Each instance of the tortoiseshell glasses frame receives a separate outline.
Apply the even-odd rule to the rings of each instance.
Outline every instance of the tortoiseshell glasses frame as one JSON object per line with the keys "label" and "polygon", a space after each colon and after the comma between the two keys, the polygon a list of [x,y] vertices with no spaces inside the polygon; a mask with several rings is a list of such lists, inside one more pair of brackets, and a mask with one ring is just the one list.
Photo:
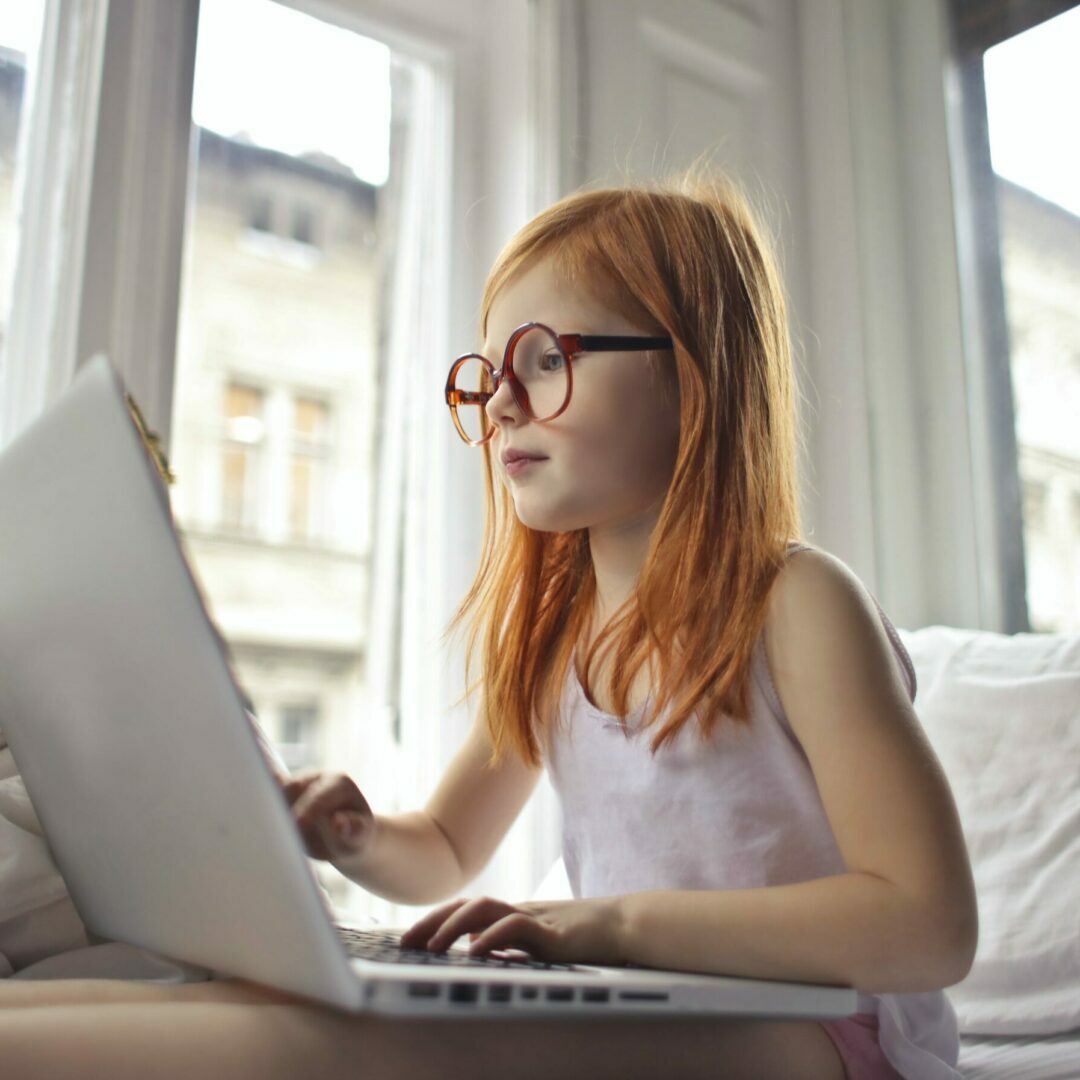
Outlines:
{"label": "tortoiseshell glasses frame", "polygon": [[[487,358],[477,353],[464,354],[455,359],[450,369],[445,389],[445,398],[455,426],[461,438],[470,445],[481,446],[490,439],[495,429],[494,424],[480,440],[469,439],[456,411],[458,405],[478,406],[483,409],[498,390],[504,378],[508,378],[514,399],[529,418],[539,423],[547,423],[562,414],[569,405],[572,395],[572,359],[580,353],[605,351],[622,352],[669,349],[674,346],[671,337],[608,335],[559,334],[546,325],[538,322],[528,322],[514,329],[507,342],[501,368],[496,369]],[[566,396],[560,408],[548,416],[541,418],[535,416],[529,403],[527,391],[513,373],[513,355],[517,342],[530,330],[535,328],[545,331],[557,344],[566,364],[567,388]],[[492,391],[471,391],[456,388],[455,382],[458,371],[465,362],[472,359],[481,361],[490,373]]]}

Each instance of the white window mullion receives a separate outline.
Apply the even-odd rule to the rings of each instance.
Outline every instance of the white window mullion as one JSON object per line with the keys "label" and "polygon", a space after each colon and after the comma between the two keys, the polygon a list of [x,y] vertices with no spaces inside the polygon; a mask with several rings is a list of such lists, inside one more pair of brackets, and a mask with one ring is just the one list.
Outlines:
{"label": "white window mullion", "polygon": [[3,369],[0,373],[0,449],[7,444],[51,402],[70,381],[75,371],[78,304],[71,301],[81,294],[107,12],[107,0],[47,0],[41,41],[25,115],[25,152],[17,155],[20,170],[15,183],[15,206],[21,206],[20,235]]}
{"label": "white window mullion", "polygon": [[87,226],[86,270],[78,307],[77,365],[99,351],[106,353],[121,372],[150,424],[168,446],[170,426],[191,126],[191,106],[199,0],[110,0],[100,94],[101,106],[96,139],[92,195]]}
{"label": "white window mullion", "polygon": [[6,444],[68,385],[80,363],[103,351],[121,371],[152,427],[168,441],[190,122],[197,0],[141,3],[137,0],[48,0],[32,96],[26,164],[20,182],[25,196],[3,378],[0,445]]}

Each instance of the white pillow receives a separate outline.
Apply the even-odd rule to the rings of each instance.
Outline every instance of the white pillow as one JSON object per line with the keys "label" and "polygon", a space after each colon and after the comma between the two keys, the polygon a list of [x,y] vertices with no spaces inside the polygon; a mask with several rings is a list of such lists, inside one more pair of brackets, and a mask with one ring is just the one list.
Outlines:
{"label": "white pillow", "polygon": [[980,939],[974,965],[966,980],[948,990],[963,1034],[1050,1034],[1080,1028],[1080,636],[1040,634],[1012,635],[935,626],[899,633],[916,669],[918,684],[915,709],[949,779],[963,825],[975,877],[980,915]]}

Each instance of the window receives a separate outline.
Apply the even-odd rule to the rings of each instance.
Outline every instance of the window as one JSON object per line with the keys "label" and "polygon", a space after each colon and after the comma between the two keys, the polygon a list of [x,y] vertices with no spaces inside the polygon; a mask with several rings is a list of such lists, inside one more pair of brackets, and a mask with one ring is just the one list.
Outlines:
{"label": "window", "polygon": [[252,230],[259,232],[269,233],[273,231],[272,220],[272,202],[269,196],[263,195],[256,195],[252,202],[249,223]]}
{"label": "window", "polygon": [[[191,116],[196,158],[190,174],[178,326],[171,461],[178,478],[172,501],[186,544],[258,716],[289,767],[349,768],[350,734],[368,713],[369,673],[392,663],[367,656],[373,585],[371,524],[379,463],[377,435],[385,402],[394,306],[413,302],[418,273],[397,286],[400,224],[431,185],[432,169],[405,170],[428,98],[414,82],[425,66],[378,41],[269,0],[201,0]],[[366,758],[383,763],[374,782],[352,769],[373,803],[393,812],[392,796],[378,789],[392,734],[368,724]],[[376,914],[386,907],[323,866],[319,871],[338,902]]]}
{"label": "window", "polygon": [[294,240],[302,244],[315,245],[315,219],[313,210],[309,207],[304,205],[298,205],[294,210],[292,236]]}
{"label": "window", "polygon": [[953,47],[958,60],[964,113],[966,168],[975,237],[972,302],[983,335],[993,453],[999,530],[1007,537],[1004,573],[1010,582],[1008,628],[1066,632],[1080,629],[1080,531],[1067,509],[1074,492],[1080,492],[1080,379],[1074,359],[1080,349],[1080,165],[1073,140],[1062,135],[1076,126],[1072,108],[1080,93],[1075,57],[1080,49],[1080,7],[1062,0],[1046,0],[1037,4],[1006,4],[991,0],[951,0]]}
{"label": "window", "polygon": [[9,5],[0,17],[0,364],[2,364],[18,239],[20,234],[17,174],[21,165],[20,155],[26,142],[22,132],[29,95],[28,90],[41,34],[44,0],[28,0],[17,5]]}
{"label": "window", "polygon": [[256,388],[230,382],[226,389],[224,413],[224,436],[222,446],[222,498],[221,521],[223,528],[236,531],[255,531],[259,509],[259,482],[265,433],[263,392]]}
{"label": "window", "polygon": [[1027,603],[1033,629],[1080,631],[1080,530],[1067,510],[1070,497],[1080,489],[1080,374],[1072,360],[1080,346],[1080,167],[1073,140],[1060,137],[1074,122],[1074,103],[1080,99],[1080,79],[1074,59],[1080,54],[1080,6],[990,48],[984,56],[989,133],[996,188],[1002,271],[1009,340],[1019,467],[1022,484],[1038,490],[1041,498],[1025,504],[1023,525],[1025,554],[1028,566]]}
{"label": "window", "polygon": [[[183,541],[254,709],[275,739],[280,704],[319,703],[319,760],[350,771],[374,805],[389,813],[420,806],[467,725],[458,664],[432,665],[433,635],[453,610],[470,571],[482,507],[474,479],[446,462],[452,443],[439,390],[450,351],[471,338],[484,264],[521,213],[521,145],[494,138],[496,119],[484,105],[493,57],[524,72],[526,20],[514,18],[510,35],[486,23],[487,0],[411,0],[407,10],[333,0],[295,5],[320,12],[317,20],[271,0],[192,0],[147,4],[47,0],[36,87],[23,169],[26,211],[0,377],[0,446],[33,420],[68,382],[80,361],[100,350],[111,357],[166,447],[177,479],[170,498]],[[260,391],[263,438],[253,443],[241,423],[227,439],[229,385]],[[323,436],[293,438],[297,398],[325,405]],[[369,894],[349,895],[347,905],[394,922],[407,914]],[[515,96],[497,126],[527,131],[524,96]],[[307,454],[307,497],[292,497],[291,466]],[[0,5],[0,28],[22,20],[35,0]],[[296,206],[311,209],[310,244],[294,237]],[[289,521],[306,518],[309,539],[296,541]],[[222,526],[227,484],[232,516],[244,529]],[[0,219],[0,247],[14,238],[7,220]],[[469,148],[496,146],[482,161]],[[523,17],[528,0],[512,0]]]}
{"label": "window", "polygon": [[318,704],[311,702],[285,704],[279,709],[277,747],[289,769],[294,772],[322,764],[321,732],[320,727],[321,716]]}
{"label": "window", "polygon": [[329,403],[284,386],[261,388],[230,380],[225,387],[220,459],[220,514],[210,525],[231,532],[246,533],[262,542],[325,545],[330,544],[332,515],[329,500],[336,450],[332,433]]}
{"label": "window", "polygon": [[292,539],[308,542],[324,534],[324,524],[327,514],[327,477],[331,448],[328,436],[329,422],[329,408],[325,402],[306,398],[298,398],[294,400],[290,474],[289,526]]}
{"label": "window", "polygon": [[[1039,529],[1043,527],[1044,521],[1046,498],[1046,487],[1044,483],[1026,478],[1023,482],[1023,506],[1024,520],[1032,527]],[[1030,468],[1024,471],[1030,474]]]}

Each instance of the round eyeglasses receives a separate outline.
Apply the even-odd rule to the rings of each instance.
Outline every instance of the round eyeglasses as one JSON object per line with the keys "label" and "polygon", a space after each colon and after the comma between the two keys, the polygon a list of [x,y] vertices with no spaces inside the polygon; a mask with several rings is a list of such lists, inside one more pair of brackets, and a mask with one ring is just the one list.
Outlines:
{"label": "round eyeglasses", "polygon": [[559,334],[544,324],[531,321],[516,328],[508,339],[501,368],[497,369],[482,354],[470,353],[458,357],[451,366],[445,389],[445,398],[458,433],[466,443],[476,446],[484,444],[494,432],[494,425],[487,416],[486,406],[506,377],[516,403],[530,419],[542,423],[555,419],[568,407],[572,394],[572,360],[578,353],[606,351],[645,351],[673,348],[672,338],[665,337]]}

